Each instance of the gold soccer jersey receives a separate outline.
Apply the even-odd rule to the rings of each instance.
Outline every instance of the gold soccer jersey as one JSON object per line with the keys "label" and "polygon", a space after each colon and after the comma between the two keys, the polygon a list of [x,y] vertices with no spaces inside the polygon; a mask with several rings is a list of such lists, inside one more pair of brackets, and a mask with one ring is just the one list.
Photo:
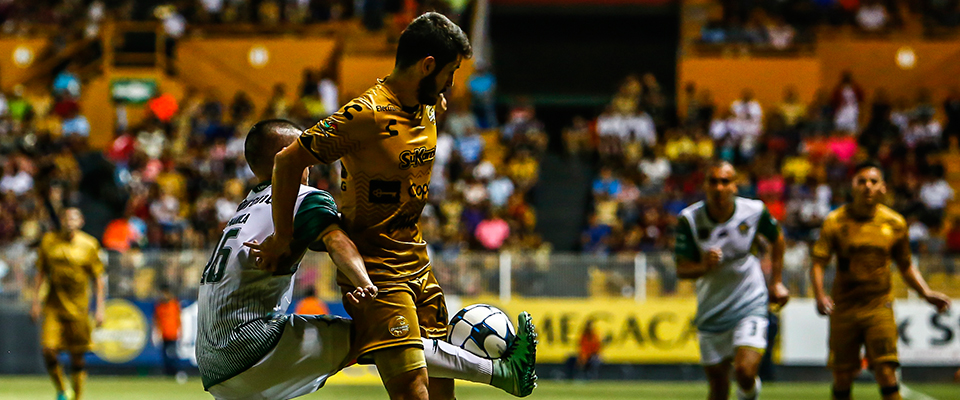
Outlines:
{"label": "gold soccer jersey", "polygon": [[55,314],[63,319],[72,320],[87,319],[89,314],[90,288],[91,280],[100,276],[103,272],[103,265],[99,256],[100,245],[95,238],[83,232],[76,232],[72,238],[68,240],[58,233],[50,232],[43,237],[38,252],[37,266],[46,274],[49,287],[45,303],[46,313]]}
{"label": "gold soccer jersey", "polygon": [[369,274],[374,282],[398,282],[422,272],[429,264],[425,243],[418,226],[420,215],[427,199],[432,167],[436,149],[436,112],[434,106],[421,105],[414,109],[404,109],[395,94],[381,81],[362,95],[346,104],[342,109],[304,132],[299,139],[302,146],[323,163],[331,163],[339,159],[343,162],[340,206],[344,230],[356,244],[365,262]]}
{"label": "gold soccer jersey", "polygon": [[837,273],[833,288],[833,298],[838,308],[862,306],[884,306],[890,301],[891,279],[890,260],[909,264],[911,257],[906,223],[902,216],[886,206],[879,205],[871,218],[859,218],[850,214],[846,205],[829,214],[823,225],[819,239],[813,247],[813,257],[827,263],[833,254],[837,254]]}

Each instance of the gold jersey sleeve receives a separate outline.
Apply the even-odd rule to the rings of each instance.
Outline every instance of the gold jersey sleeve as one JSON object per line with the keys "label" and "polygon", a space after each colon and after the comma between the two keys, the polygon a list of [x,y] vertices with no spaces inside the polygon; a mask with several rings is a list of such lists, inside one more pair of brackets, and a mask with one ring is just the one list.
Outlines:
{"label": "gold jersey sleeve", "polygon": [[421,105],[413,109],[404,109],[393,92],[382,81],[359,97],[352,100],[336,113],[303,132],[299,140],[301,145],[308,150],[321,162],[330,163],[339,159],[342,164],[340,209],[342,213],[343,228],[355,243],[366,264],[368,272],[375,282],[397,282],[424,271],[430,263],[418,224],[420,215],[429,195],[429,185],[436,148],[436,110],[434,106]]}
{"label": "gold jersey sleeve", "polygon": [[53,312],[64,318],[75,320],[87,317],[89,309],[90,287],[103,273],[104,268],[99,255],[100,247],[96,239],[82,232],[77,232],[70,240],[57,233],[50,232],[44,236],[38,250],[38,267],[44,271],[48,284],[45,306],[49,312]]}
{"label": "gold jersey sleeve", "polygon": [[910,263],[910,252],[907,226],[903,217],[888,207],[880,205],[871,218],[858,218],[850,214],[846,206],[832,212],[825,221],[821,230],[821,236],[815,244],[812,253],[813,259],[826,263],[833,255],[837,256],[837,272],[832,289],[834,301],[839,305],[882,304],[890,300],[892,274],[889,262]]}

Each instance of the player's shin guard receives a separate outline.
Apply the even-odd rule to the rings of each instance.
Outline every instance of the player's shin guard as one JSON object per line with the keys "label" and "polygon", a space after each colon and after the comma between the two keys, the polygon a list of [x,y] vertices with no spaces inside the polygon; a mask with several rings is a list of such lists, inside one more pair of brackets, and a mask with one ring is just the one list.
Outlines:
{"label": "player's shin guard", "polygon": [[840,390],[835,388],[832,388],[832,390],[833,400],[850,400],[851,398],[851,389]]}
{"label": "player's shin guard", "polygon": [[48,373],[54,385],[57,392],[61,393],[65,391],[65,387],[63,370],[59,363],[57,362],[56,358],[50,359],[45,358],[45,362]]}
{"label": "player's shin guard", "polygon": [[428,366],[427,370],[430,378],[446,378],[464,380],[486,384],[490,384],[492,377],[492,360],[482,358],[446,342],[433,339],[423,339],[424,355]]}
{"label": "player's shin guard", "polygon": [[80,400],[81,398],[87,376],[87,372],[85,371],[84,366],[74,366],[72,373],[74,400]]}

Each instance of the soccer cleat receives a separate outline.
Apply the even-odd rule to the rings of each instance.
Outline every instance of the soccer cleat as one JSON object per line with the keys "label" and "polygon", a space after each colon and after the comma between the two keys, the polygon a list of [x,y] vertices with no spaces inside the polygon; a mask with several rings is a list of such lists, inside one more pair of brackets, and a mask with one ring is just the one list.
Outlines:
{"label": "soccer cleat", "polygon": [[523,311],[518,317],[517,335],[513,342],[500,359],[493,360],[493,371],[491,385],[501,389],[517,397],[527,397],[537,387],[536,360],[537,334],[529,313]]}
{"label": "soccer cleat", "polygon": [[68,389],[66,391],[60,392],[57,393],[57,400],[74,400],[75,398],[75,394],[72,390]]}

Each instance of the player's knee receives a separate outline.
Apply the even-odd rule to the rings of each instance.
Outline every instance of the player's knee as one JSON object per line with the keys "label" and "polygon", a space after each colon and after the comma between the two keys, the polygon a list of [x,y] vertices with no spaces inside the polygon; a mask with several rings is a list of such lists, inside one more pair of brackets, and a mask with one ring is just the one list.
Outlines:
{"label": "player's knee", "polygon": [[42,354],[44,361],[45,365],[49,368],[55,367],[57,364],[57,355],[55,351],[46,348],[42,350]]}
{"label": "player's knee", "polygon": [[374,360],[382,379],[392,396],[396,393],[406,393],[410,394],[420,392],[426,393],[428,382],[425,357],[422,349],[412,346],[403,347],[380,350],[373,353]]}
{"label": "player's knee", "polygon": [[848,389],[851,387],[854,377],[854,371],[834,371],[833,375],[834,379],[833,387],[841,390]]}
{"label": "player's knee", "polygon": [[896,373],[896,365],[889,363],[880,363],[874,369],[874,374],[878,383],[881,388],[886,387],[892,387],[898,384],[898,380]]}
{"label": "player's knee", "polygon": [[391,400],[429,400],[428,383],[426,368],[419,368],[419,369],[403,372],[393,376],[388,379],[384,375],[382,378]]}

